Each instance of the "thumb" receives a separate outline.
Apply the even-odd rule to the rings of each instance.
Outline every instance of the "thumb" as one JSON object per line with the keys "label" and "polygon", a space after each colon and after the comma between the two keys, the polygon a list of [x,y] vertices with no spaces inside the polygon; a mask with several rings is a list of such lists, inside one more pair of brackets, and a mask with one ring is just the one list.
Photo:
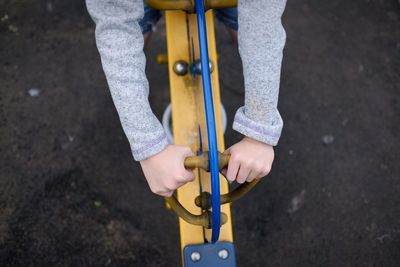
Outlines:
{"label": "thumb", "polygon": [[230,155],[231,153],[231,147],[230,147],[226,149],[225,150],[223,153],[223,154]]}
{"label": "thumb", "polygon": [[182,154],[185,158],[187,157],[196,156],[196,155],[193,151],[189,146],[185,146],[187,147],[184,147],[183,154]]}
{"label": "thumb", "polygon": [[183,179],[184,177],[185,182],[190,182],[194,180],[195,179],[195,175],[193,170],[187,170],[185,169],[184,175]]}

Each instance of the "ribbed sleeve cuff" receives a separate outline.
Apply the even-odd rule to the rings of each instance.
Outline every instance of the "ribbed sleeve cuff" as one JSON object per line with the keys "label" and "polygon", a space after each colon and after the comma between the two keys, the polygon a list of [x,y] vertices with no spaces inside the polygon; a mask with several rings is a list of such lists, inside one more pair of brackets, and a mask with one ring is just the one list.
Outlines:
{"label": "ribbed sleeve cuff", "polygon": [[163,131],[162,135],[154,139],[138,148],[132,148],[132,152],[133,156],[136,161],[140,161],[150,157],[160,152],[166,148],[169,144],[166,134]]}
{"label": "ribbed sleeve cuff", "polygon": [[276,115],[277,120],[273,123],[267,124],[262,124],[254,121],[247,117],[244,112],[244,107],[240,107],[236,112],[233,124],[233,129],[246,136],[265,143],[274,146],[276,146],[280,138],[283,126],[283,122],[281,117],[278,112]]}

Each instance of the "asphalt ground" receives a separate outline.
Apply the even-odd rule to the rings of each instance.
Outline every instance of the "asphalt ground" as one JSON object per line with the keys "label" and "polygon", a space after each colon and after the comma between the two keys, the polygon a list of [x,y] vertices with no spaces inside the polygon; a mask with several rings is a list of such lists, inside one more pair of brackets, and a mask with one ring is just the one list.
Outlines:
{"label": "asphalt ground", "polygon": [[[289,1],[283,18],[288,37],[284,53],[279,107],[285,123],[272,172],[251,194],[233,206],[234,234],[239,266],[400,266],[400,8],[397,0],[331,1],[301,0]],[[0,0],[0,266],[75,266],[180,266],[180,257],[177,218],[164,209],[164,201],[149,191],[139,165],[132,158],[106,83],[94,41],[94,26],[88,15],[83,1],[73,0],[68,1]],[[240,58],[223,25],[217,24],[217,33],[222,94],[230,125],[235,111],[243,102],[244,94]],[[147,51],[147,71],[151,87],[150,100],[155,113],[160,117],[169,102],[167,68],[155,62],[155,55],[166,52],[164,27],[161,21]],[[230,145],[240,140],[241,136],[228,127],[226,142]]]}

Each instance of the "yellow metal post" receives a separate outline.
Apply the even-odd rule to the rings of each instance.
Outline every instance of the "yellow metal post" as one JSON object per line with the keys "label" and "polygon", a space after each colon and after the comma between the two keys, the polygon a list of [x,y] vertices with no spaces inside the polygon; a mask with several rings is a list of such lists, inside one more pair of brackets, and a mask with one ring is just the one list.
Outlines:
{"label": "yellow metal post", "polygon": [[[200,143],[200,137],[199,130],[200,128],[203,150],[208,150],[206,125],[201,78],[199,75],[194,79],[190,73],[183,76],[177,75],[174,71],[174,64],[178,61],[184,61],[190,64],[193,56],[197,61],[199,59],[196,15],[192,15],[182,11],[166,11],[166,25],[171,102],[172,106],[172,116],[174,139],[175,144],[180,145],[187,145],[191,147],[193,151],[199,151]],[[214,66],[211,76],[213,91],[213,98],[217,132],[218,146],[219,151],[224,151],[224,141],[222,125],[217,57],[213,17],[212,11],[208,11],[206,15],[207,23],[207,36],[209,44],[209,56]],[[178,190],[178,199],[187,210],[195,214],[200,214],[201,210],[195,205],[194,200],[200,193],[200,184],[203,191],[210,191],[210,174],[201,170],[196,170],[196,178],[194,182],[185,185]],[[191,225],[179,218],[181,242],[181,248],[191,244],[200,244],[205,242],[205,239],[211,240],[210,231],[198,226]],[[220,236],[220,241],[233,241],[231,217],[229,204],[222,206],[222,210],[228,217],[228,222],[222,226]],[[224,178],[220,175],[221,189],[221,194],[227,193],[229,189],[228,185]]]}

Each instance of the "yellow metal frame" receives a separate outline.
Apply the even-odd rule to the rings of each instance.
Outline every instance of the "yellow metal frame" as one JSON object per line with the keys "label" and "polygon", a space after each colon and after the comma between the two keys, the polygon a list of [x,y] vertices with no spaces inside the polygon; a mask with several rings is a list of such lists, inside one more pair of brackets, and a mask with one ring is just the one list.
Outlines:
{"label": "yellow metal frame", "polygon": [[[153,8],[161,10],[183,10],[190,13],[195,13],[195,0],[147,0],[147,5]],[[228,8],[237,6],[237,0],[204,0],[205,10],[211,9]]]}
{"label": "yellow metal frame", "polygon": [[[199,51],[197,33],[197,26],[196,15],[189,14],[183,11],[166,11],[166,27],[168,54],[168,61],[172,110],[172,118],[174,138],[175,145],[186,145],[191,147],[193,151],[199,151],[200,145],[200,139],[199,128],[201,129],[201,135],[203,151],[208,150],[205,114],[204,108],[201,76],[194,77],[189,73],[184,76],[177,75],[174,71],[174,64],[178,61],[185,61],[191,63],[193,54],[195,59],[199,59]],[[207,29],[207,34],[209,49],[209,56],[214,66],[211,76],[212,82],[214,107],[217,132],[218,147],[219,151],[224,151],[224,139],[222,125],[219,82],[214,24],[212,10],[208,10],[206,15]],[[186,209],[194,214],[201,214],[200,208],[195,205],[195,199],[201,192],[201,190],[210,192],[210,174],[202,170],[196,170],[196,180],[178,189],[177,195],[179,200]],[[189,224],[180,218],[179,221],[180,228],[181,248],[191,244],[202,244],[207,240],[211,241],[211,231],[199,226]],[[221,207],[221,211],[226,214],[228,218],[227,223],[222,226],[219,241],[228,241],[233,242],[232,225],[230,209],[230,204],[226,204]],[[220,175],[221,194],[228,193],[229,187],[225,179]]]}

